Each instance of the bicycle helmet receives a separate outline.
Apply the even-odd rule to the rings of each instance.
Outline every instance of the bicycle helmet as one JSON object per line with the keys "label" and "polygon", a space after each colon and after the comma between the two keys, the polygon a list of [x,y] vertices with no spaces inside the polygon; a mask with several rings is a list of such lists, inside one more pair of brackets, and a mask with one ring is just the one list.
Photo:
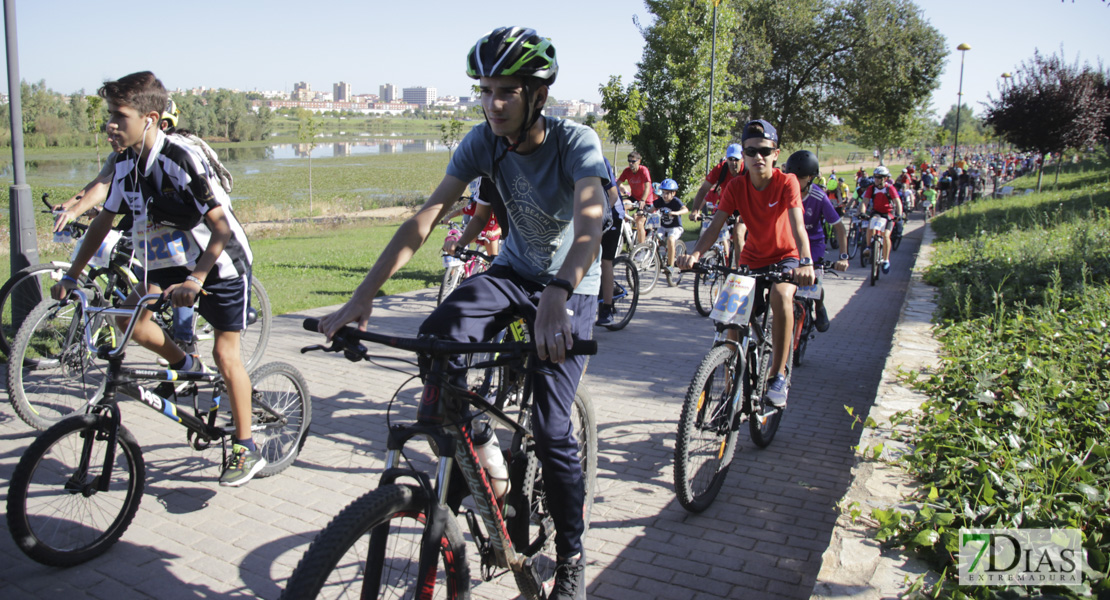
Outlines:
{"label": "bicycle helmet", "polygon": [[481,77],[510,76],[540,79],[547,85],[553,85],[558,72],[555,49],[549,39],[540,37],[534,29],[519,27],[501,27],[489,32],[478,41],[470,51],[467,60],[467,75],[475,80]]}
{"label": "bicycle helmet", "polygon": [[799,178],[809,176],[815,177],[819,175],[820,169],[819,163],[813,152],[803,150],[791,154],[784,166],[783,171],[795,175]]}
{"label": "bicycle helmet", "polygon": [[890,172],[888,168],[884,166],[879,166],[874,169],[873,174],[874,177],[883,176],[888,177],[890,176]]}
{"label": "bicycle helmet", "polygon": [[660,185],[660,189],[666,191],[678,191],[678,186],[676,181],[668,178],[663,180]]}
{"label": "bicycle helmet", "polygon": [[169,129],[175,129],[178,125],[179,111],[175,103],[172,99],[169,99],[166,107],[161,116],[161,121],[168,122],[169,126]]}

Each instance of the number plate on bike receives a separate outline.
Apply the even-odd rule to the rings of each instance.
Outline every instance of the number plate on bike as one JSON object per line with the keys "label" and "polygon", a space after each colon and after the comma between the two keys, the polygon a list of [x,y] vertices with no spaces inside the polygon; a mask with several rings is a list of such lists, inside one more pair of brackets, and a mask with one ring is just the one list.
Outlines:
{"label": "number plate on bike", "polygon": [[450,269],[459,266],[463,265],[463,261],[454,256],[447,255],[442,256],[445,269]]}
{"label": "number plate on bike", "polygon": [[873,216],[870,221],[869,228],[873,230],[880,230],[884,229],[887,222],[887,218],[879,216]]}
{"label": "number plate on bike", "polygon": [[754,304],[756,288],[756,279],[747,276],[736,274],[729,274],[718,297],[710,318],[719,323],[744,325],[749,321]]}
{"label": "number plate on bike", "polygon": [[820,269],[816,269],[814,273],[815,281],[811,286],[798,286],[795,293],[796,297],[820,300],[822,289],[822,281],[823,273]]}
{"label": "number plate on bike", "polygon": [[[112,253],[122,236],[121,231],[109,230],[97,251],[89,261],[88,266],[92,268],[103,268],[107,267],[110,261]],[[78,244],[74,249],[73,253],[70,259],[71,263],[76,258],[77,254],[80,250],[81,244]],[[89,238],[82,238],[82,244],[85,240]]]}

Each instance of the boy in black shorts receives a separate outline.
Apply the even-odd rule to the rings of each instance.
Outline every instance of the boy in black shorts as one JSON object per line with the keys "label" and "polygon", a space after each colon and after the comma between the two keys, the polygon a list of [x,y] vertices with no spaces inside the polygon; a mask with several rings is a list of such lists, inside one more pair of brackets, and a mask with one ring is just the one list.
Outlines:
{"label": "boy in black shorts", "polygon": [[[115,164],[110,193],[103,210],[90,225],[81,248],[66,276],[53,289],[52,296],[60,300],[78,285],[76,280],[119,214],[125,211],[133,217],[132,236],[137,256],[144,264],[144,281],[126,302],[134,306],[141,294],[163,292],[175,307],[192,306],[200,295],[199,311],[215,329],[214,361],[228,388],[236,431],[232,452],[220,478],[220,485],[239,486],[247,482],[267,464],[251,438],[251,384],[240,355],[240,335],[246,324],[252,254],[244,232],[232,212],[229,198],[205,158],[195,148],[161,131],[158,125],[169,94],[152,72],[139,72],[105,84],[97,93],[106,100],[110,115],[106,128],[108,137],[122,150]],[[151,321],[151,313],[145,312],[134,328],[133,340],[163,357],[172,370],[204,370],[198,356],[186,354]]]}

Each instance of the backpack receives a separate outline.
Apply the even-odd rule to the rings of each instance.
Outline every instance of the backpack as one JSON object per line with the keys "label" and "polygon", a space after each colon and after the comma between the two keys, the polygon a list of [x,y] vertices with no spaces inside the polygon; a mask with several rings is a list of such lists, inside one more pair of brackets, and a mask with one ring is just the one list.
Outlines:
{"label": "backpack", "polygon": [[233,185],[233,177],[222,164],[215,152],[209,145],[196,135],[188,132],[179,132],[172,133],[190,146],[200,151],[205,157],[210,167],[219,180],[222,188],[230,195]]}

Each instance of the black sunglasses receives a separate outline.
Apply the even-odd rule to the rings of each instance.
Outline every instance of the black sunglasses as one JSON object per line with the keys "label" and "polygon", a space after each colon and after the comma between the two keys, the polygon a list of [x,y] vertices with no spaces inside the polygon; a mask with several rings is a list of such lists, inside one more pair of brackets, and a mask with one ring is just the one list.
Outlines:
{"label": "black sunglasses", "polygon": [[752,157],[759,155],[763,157],[768,157],[777,149],[773,147],[746,147],[742,150],[745,156]]}

